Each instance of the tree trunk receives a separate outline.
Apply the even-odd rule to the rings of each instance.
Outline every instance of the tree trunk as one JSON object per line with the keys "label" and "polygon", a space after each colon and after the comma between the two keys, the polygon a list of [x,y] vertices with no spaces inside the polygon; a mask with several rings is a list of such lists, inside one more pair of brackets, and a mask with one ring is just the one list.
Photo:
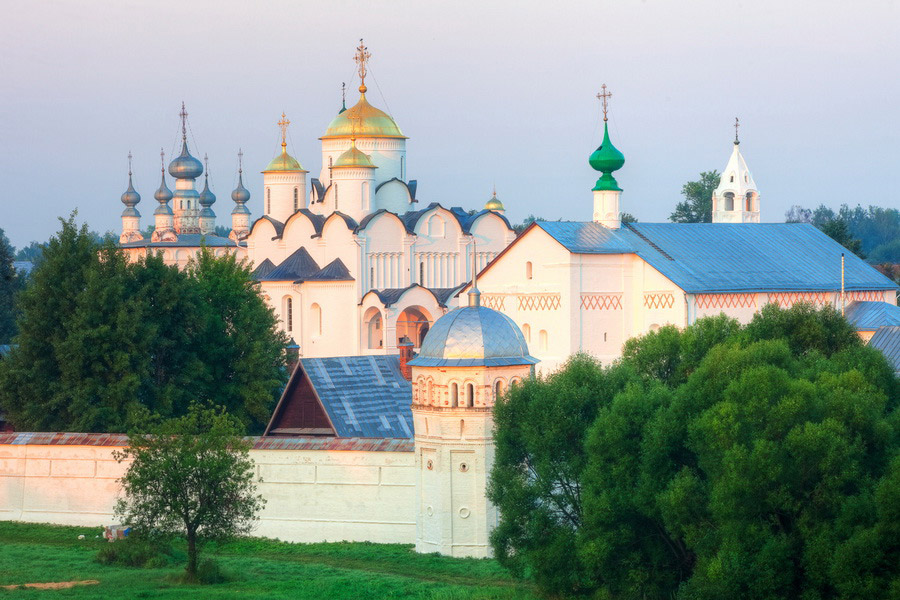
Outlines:
{"label": "tree trunk", "polygon": [[187,532],[188,552],[188,564],[186,569],[187,573],[191,578],[195,578],[197,574],[197,563],[198,561],[196,539],[196,533],[193,528],[188,528]]}

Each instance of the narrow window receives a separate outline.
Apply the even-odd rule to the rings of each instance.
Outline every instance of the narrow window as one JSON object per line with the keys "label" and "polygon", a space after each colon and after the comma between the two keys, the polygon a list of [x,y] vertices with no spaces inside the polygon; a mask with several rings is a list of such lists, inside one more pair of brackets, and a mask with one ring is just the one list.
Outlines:
{"label": "narrow window", "polygon": [[400,178],[401,180],[405,180],[405,156],[401,156],[401,169]]}
{"label": "narrow window", "polygon": [[323,321],[322,314],[322,309],[318,304],[314,303],[311,307],[312,320],[314,331],[318,335],[322,335],[323,330],[322,321]]}
{"label": "narrow window", "polygon": [[457,407],[459,399],[458,396],[458,392],[459,392],[457,383],[452,383],[451,388],[450,407]]}
{"label": "narrow window", "polygon": [[293,320],[292,309],[292,298],[287,297],[285,303],[285,316],[286,332],[292,332],[292,324]]}
{"label": "narrow window", "polygon": [[295,187],[293,191],[293,207],[295,213],[299,208],[299,192],[297,187]]}
{"label": "narrow window", "polygon": [[526,262],[526,279],[531,280],[533,277],[533,266],[531,261],[527,261],[529,262]]}
{"label": "narrow window", "polygon": [[423,286],[424,286],[424,262],[420,262],[419,269],[419,284]]}
{"label": "narrow window", "polygon": [[465,406],[470,407],[474,407],[475,403],[475,389],[474,384],[470,383],[467,386],[467,395],[466,402]]}
{"label": "narrow window", "polygon": [[730,177],[730,182],[734,183],[734,174],[731,174]]}
{"label": "narrow window", "polygon": [[531,330],[530,325],[526,323],[527,324],[523,324],[522,331],[524,336],[527,343],[531,342],[530,334]]}
{"label": "narrow window", "polygon": [[494,390],[495,401],[501,397],[503,392],[503,388],[502,381],[498,379],[495,383]]}
{"label": "narrow window", "polygon": [[370,266],[370,287],[375,287],[375,281],[374,266]]}
{"label": "narrow window", "polygon": [[547,351],[548,347],[548,335],[546,330],[541,330],[539,334],[539,341],[541,350]]}
{"label": "narrow window", "polygon": [[334,202],[335,206],[334,210],[337,211],[338,209],[338,186],[336,182],[334,185]]}
{"label": "narrow window", "polygon": [[267,214],[271,214],[271,190],[270,188],[266,188],[266,212]]}

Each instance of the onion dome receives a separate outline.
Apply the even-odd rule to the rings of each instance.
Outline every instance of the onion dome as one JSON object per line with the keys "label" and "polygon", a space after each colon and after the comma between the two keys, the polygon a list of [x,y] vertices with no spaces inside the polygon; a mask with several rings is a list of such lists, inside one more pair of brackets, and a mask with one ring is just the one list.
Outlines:
{"label": "onion dome", "polygon": [[203,167],[201,162],[197,159],[190,155],[187,146],[186,140],[183,140],[183,145],[181,155],[174,159],[169,165],[168,170],[170,175],[177,179],[195,179],[203,173]]}
{"label": "onion dome", "polygon": [[609,138],[608,125],[604,119],[604,136],[602,144],[590,155],[589,162],[592,168],[603,173],[592,190],[597,191],[607,190],[616,191],[621,191],[615,179],[612,175],[612,172],[621,169],[625,161],[624,155],[618,149],[614,147]]}
{"label": "onion dome", "polygon": [[504,206],[497,196],[495,189],[492,196],[486,203],[483,209],[500,212],[506,211],[505,210]]}
{"label": "onion dome", "polygon": [[263,173],[272,172],[282,172],[286,171],[301,172],[307,172],[298,161],[286,152],[286,147],[282,147],[282,152],[270,162],[263,172]]}
{"label": "onion dome", "polygon": [[165,180],[165,170],[161,169],[161,184],[154,194],[154,198],[159,202],[159,206],[155,209],[154,214],[157,215],[173,214],[172,208],[170,207],[168,203],[173,197],[173,193],[167,186]]}
{"label": "onion dome", "polygon": [[199,196],[199,204],[204,207],[208,208],[209,207],[216,202],[216,197],[214,193],[209,189],[208,182],[208,174],[205,180],[204,187]]}
{"label": "onion dome", "polygon": [[341,154],[334,163],[332,168],[353,167],[377,168],[372,162],[369,156],[358,149],[355,144],[355,140],[351,138],[351,144],[350,148]]}
{"label": "onion dome", "polygon": [[231,215],[240,214],[250,214],[249,209],[244,205],[250,200],[250,192],[243,186],[242,179],[242,160],[243,154],[240,150],[238,154],[239,162],[239,177],[237,186],[234,190],[231,195],[232,200],[237,204],[232,211]]}
{"label": "onion dome", "polygon": [[332,138],[366,137],[395,138],[406,139],[398,126],[388,114],[369,104],[365,96],[365,86],[360,86],[361,95],[357,104],[350,108],[342,111],[333,119],[321,139]]}
{"label": "onion dome", "polygon": [[[140,194],[134,189],[132,181],[132,173],[129,167],[129,177],[127,190],[122,194],[121,199],[122,202],[126,207],[121,216],[140,216],[135,207],[141,200]],[[129,153],[129,163],[131,158]]]}

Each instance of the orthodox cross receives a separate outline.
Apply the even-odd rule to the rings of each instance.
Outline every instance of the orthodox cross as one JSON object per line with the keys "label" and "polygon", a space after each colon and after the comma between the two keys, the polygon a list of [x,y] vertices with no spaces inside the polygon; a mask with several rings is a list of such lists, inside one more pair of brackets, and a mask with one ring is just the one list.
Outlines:
{"label": "orthodox cross", "polygon": [[208,154],[204,153],[204,166],[205,176],[207,180],[208,178]]}
{"label": "orthodox cross", "polygon": [[342,106],[346,108],[346,83],[342,81]]}
{"label": "orthodox cross", "polygon": [[183,141],[186,141],[186,119],[188,115],[186,111],[185,104],[186,103],[182,102],[182,108],[179,114],[182,121],[182,125]]}
{"label": "orthodox cross", "polygon": [[597,94],[597,98],[601,100],[603,113],[603,117],[604,121],[607,121],[608,105],[608,99],[612,97],[612,93],[607,91],[607,87],[605,83],[601,86],[602,92]]}
{"label": "orthodox cross", "polygon": [[130,150],[127,156],[128,160],[128,172],[130,178],[132,174],[132,160],[133,156],[131,151]]}
{"label": "orthodox cross", "polygon": [[371,55],[368,51],[361,37],[359,46],[357,47],[354,59],[358,66],[358,70],[361,82],[360,86],[360,90],[363,94],[365,91],[365,85],[364,81],[367,73],[367,63]]}
{"label": "orthodox cross", "polygon": [[286,152],[286,141],[287,127],[291,123],[289,119],[287,119],[285,114],[283,111],[281,118],[277,125],[281,128],[282,138],[282,144],[283,152]]}
{"label": "orthodox cross", "polygon": [[164,173],[165,169],[164,150],[162,147],[161,149],[160,155],[161,159],[161,169]]}
{"label": "orthodox cross", "polygon": [[354,109],[351,109],[351,115],[347,117],[351,120],[351,140],[355,145],[356,134],[359,127],[359,123],[362,119],[359,113],[358,107],[354,107]]}
{"label": "orthodox cross", "polygon": [[734,126],[735,128],[735,144],[739,144],[738,131],[740,125],[738,117],[736,117]]}
{"label": "orthodox cross", "polygon": [[239,175],[242,174],[242,160],[243,154],[242,149],[239,148],[238,156],[239,160]]}

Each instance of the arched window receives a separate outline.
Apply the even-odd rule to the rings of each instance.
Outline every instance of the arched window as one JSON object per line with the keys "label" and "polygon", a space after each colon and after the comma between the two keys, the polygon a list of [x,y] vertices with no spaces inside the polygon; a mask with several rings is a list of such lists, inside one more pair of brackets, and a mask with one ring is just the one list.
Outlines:
{"label": "arched window", "polygon": [[420,377],[417,383],[417,390],[420,404],[424,404],[426,400],[425,395],[425,383],[424,378]]}
{"label": "arched window", "polygon": [[420,285],[425,286],[425,277],[424,273],[425,269],[424,262],[420,262],[419,267],[419,282],[418,282]]}
{"label": "arched window", "polygon": [[400,178],[401,180],[405,180],[405,156],[401,156],[401,161]]}
{"label": "arched window", "polygon": [[266,212],[267,214],[271,214],[271,190],[270,188],[266,188]]}
{"label": "arched window", "polygon": [[540,349],[544,351],[548,350],[548,334],[546,330],[541,330],[539,333],[539,341]]}
{"label": "arched window", "polygon": [[533,277],[533,265],[531,261],[527,261],[525,267],[525,273],[526,279],[531,280]]}
{"label": "arched window", "polygon": [[724,194],[725,204],[724,211],[734,211],[734,204],[735,194],[729,191]]}
{"label": "arched window", "polygon": [[363,182],[361,187],[362,201],[362,206],[364,210],[370,210],[369,186],[369,182]]}
{"label": "arched window", "polygon": [[498,379],[494,385],[494,391],[495,401],[501,397],[503,393],[503,381]]}
{"label": "arched window", "polygon": [[450,407],[457,407],[459,402],[459,385],[455,382],[451,384],[450,393]]}
{"label": "arched window", "polygon": [[748,174],[745,173],[744,178],[744,182],[747,183],[749,182],[749,178]]}
{"label": "arched window", "polygon": [[745,210],[749,212],[753,210],[752,206],[753,204],[753,193],[751,192],[747,192],[746,195],[746,206]]}
{"label": "arched window", "polygon": [[433,215],[428,222],[428,235],[434,237],[444,237],[445,234],[444,229],[444,222],[442,218],[437,215]]}
{"label": "arched window", "polygon": [[470,383],[466,387],[467,391],[466,395],[465,406],[470,407],[474,407],[475,403],[475,388],[474,384]]}
{"label": "arched window", "polygon": [[293,209],[295,213],[299,208],[299,191],[297,187],[296,186],[293,190]]}
{"label": "arched window", "polygon": [[433,382],[430,378],[427,382],[427,387],[426,396],[429,404],[434,404],[433,400],[434,398]]}
{"label": "arched window", "polygon": [[335,211],[339,210],[338,209],[338,184],[334,182],[334,201]]}
{"label": "arched window", "polygon": [[733,183],[735,178],[735,176],[733,172],[730,176],[730,182]]}
{"label": "arched window", "polygon": [[285,328],[287,332],[292,332],[293,328],[293,320],[292,297],[286,297],[284,307],[284,316]]}
{"label": "arched window", "polygon": [[522,329],[523,335],[527,343],[531,343],[531,336],[530,338],[531,330],[530,325],[526,323],[527,324],[523,324]]}
{"label": "arched window", "polygon": [[322,311],[321,306],[314,302],[311,306],[311,320],[313,328],[314,335],[322,335],[323,331],[323,323]]}

